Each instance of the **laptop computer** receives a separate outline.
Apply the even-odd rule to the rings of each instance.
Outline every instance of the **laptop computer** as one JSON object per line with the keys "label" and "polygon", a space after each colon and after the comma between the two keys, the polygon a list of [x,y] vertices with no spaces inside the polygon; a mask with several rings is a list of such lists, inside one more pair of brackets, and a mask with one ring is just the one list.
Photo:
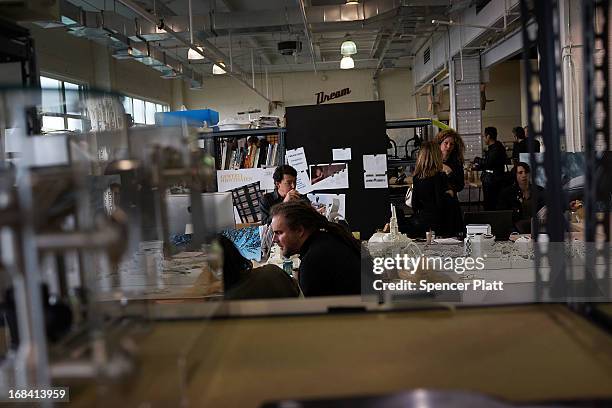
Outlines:
{"label": "laptop computer", "polygon": [[464,213],[464,221],[465,225],[472,224],[487,224],[491,225],[491,231],[496,240],[507,240],[514,229],[514,224],[512,219],[513,211],[511,210],[500,210],[498,211],[490,211],[468,212]]}

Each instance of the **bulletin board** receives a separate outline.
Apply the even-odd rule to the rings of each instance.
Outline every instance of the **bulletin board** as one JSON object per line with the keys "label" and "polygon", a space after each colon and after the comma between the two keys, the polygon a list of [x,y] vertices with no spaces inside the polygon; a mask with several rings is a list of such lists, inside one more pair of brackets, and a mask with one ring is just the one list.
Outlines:
{"label": "bulletin board", "polygon": [[[383,227],[390,217],[390,204],[388,188],[378,188],[366,189],[364,185],[364,176],[363,155],[383,154],[386,161],[386,126],[384,101],[341,103],[290,107],[286,108],[286,150],[303,147],[309,165],[324,163],[348,163],[349,188],[319,191],[315,188],[314,192],[346,194],[346,218],[352,231],[360,231],[362,241],[366,240],[378,229]],[[351,147],[351,159],[346,161],[333,161],[332,149]]]}

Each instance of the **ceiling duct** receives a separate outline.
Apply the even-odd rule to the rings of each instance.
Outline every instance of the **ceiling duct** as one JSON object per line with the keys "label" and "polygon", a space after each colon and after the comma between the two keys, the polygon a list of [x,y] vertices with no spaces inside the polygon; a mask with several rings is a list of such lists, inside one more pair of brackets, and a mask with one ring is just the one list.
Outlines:
{"label": "ceiling duct", "polygon": [[82,9],[71,3],[66,1],[60,1],[58,7],[58,12],[56,18],[36,21],[33,21],[34,24],[44,28],[52,28],[82,25]]}
{"label": "ceiling duct", "polygon": [[302,43],[299,41],[284,41],[278,43],[278,50],[281,55],[288,56],[296,55],[301,52],[302,48]]}

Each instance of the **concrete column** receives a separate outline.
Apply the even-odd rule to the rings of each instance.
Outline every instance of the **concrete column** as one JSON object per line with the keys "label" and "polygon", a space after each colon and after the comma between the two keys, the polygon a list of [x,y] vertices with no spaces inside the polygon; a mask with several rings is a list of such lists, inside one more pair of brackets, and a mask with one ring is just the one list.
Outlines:
{"label": "concrete column", "polygon": [[456,119],[456,129],[463,139],[466,147],[465,154],[465,159],[469,160],[482,155],[482,141],[481,137],[482,127],[482,118],[480,90],[481,79],[480,58],[478,57],[461,58],[458,56],[453,59],[454,71],[454,75],[449,76],[449,81],[454,82],[456,105],[455,103]]}
{"label": "concrete column", "polygon": [[114,60],[110,54],[109,48],[90,42],[92,49],[93,62],[92,66],[94,71],[94,80],[92,85],[96,90],[109,91],[114,90],[114,68],[113,66]]}
{"label": "concrete column", "polygon": [[180,110],[183,105],[185,105],[184,98],[184,89],[186,85],[184,81],[180,79],[172,79],[172,93],[171,110],[175,111]]}

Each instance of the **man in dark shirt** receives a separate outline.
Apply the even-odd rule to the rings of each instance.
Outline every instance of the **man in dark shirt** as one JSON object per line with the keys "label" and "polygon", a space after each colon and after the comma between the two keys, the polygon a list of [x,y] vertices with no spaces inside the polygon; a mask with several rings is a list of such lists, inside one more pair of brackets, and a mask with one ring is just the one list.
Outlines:
{"label": "man in dark shirt", "polygon": [[297,171],[291,166],[287,165],[283,165],[276,168],[273,177],[275,188],[273,192],[265,194],[260,201],[260,211],[262,223],[264,226],[270,224],[271,220],[270,211],[273,206],[282,202],[286,202],[298,200],[309,202],[308,198],[297,191],[296,186]]}
{"label": "man in dark shirt", "polygon": [[482,171],[481,177],[484,199],[484,209],[488,211],[496,210],[499,192],[503,186],[506,159],[507,157],[503,144],[497,140],[497,129],[494,127],[487,127],[484,131],[483,139],[488,148],[483,159],[478,157],[473,160],[476,165],[476,169]]}
{"label": "man in dark shirt", "polygon": [[276,205],[272,210],[272,227],[274,234],[274,242],[278,242],[284,256],[300,254],[299,282],[305,296],[324,296],[355,295],[360,293],[361,287],[361,270],[360,243],[343,227],[338,224],[330,222],[311,206],[299,201],[292,201]]}
{"label": "man in dark shirt", "polygon": [[515,137],[515,141],[513,145],[512,159],[515,166],[520,160],[520,153],[529,153],[529,143],[533,144],[533,149],[536,153],[540,152],[540,143],[536,140],[532,138],[527,138],[524,128],[520,127],[513,128],[513,133]]}

